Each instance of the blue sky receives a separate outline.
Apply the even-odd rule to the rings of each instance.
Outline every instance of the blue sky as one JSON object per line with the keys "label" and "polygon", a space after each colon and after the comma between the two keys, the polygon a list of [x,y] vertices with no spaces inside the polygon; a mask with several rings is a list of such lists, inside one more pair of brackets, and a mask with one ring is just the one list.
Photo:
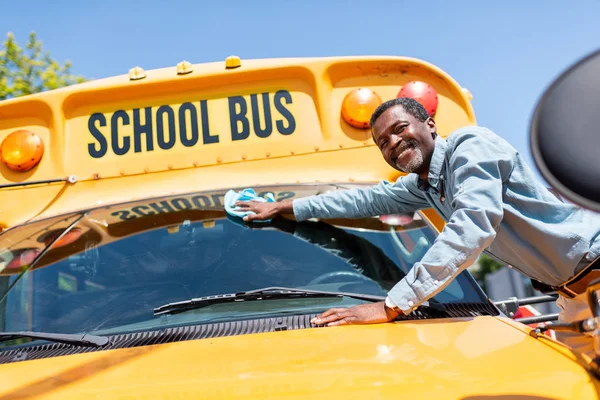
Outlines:
{"label": "blue sky", "polygon": [[25,2],[0,0],[0,33],[13,32],[20,44],[25,44],[28,32],[35,30],[53,56],[61,61],[72,60],[74,72],[90,78],[98,78],[123,74],[136,64],[148,69],[171,66],[184,59],[196,63],[222,60],[232,54],[247,58],[360,55],[397,55],[421,58],[442,68],[473,93],[473,103],[479,124],[490,128],[508,140],[531,162],[527,133],[530,116],[538,97],[551,80],[572,62],[600,47],[600,1],[559,1],[553,0],[507,1],[429,1],[281,0],[277,1],[245,0],[213,1],[105,0],[100,2],[63,0],[51,1],[32,0]]}

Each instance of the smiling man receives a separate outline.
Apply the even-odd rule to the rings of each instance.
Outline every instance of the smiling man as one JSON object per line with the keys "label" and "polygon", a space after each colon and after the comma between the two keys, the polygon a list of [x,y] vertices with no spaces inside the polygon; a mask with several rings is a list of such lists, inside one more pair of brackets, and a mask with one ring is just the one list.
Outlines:
{"label": "smiling man", "polygon": [[[568,203],[564,203],[539,182],[518,152],[504,140],[486,128],[471,126],[459,129],[444,139],[437,135],[435,122],[417,101],[404,97],[383,103],[374,113],[370,121],[373,137],[387,163],[394,168],[407,174],[393,183],[383,181],[374,187],[337,192],[275,203],[241,202],[238,207],[255,213],[244,218],[248,221],[269,219],[279,214],[292,212],[298,221],[313,218],[357,218],[413,211],[433,207],[447,223],[427,253],[389,292],[385,302],[361,305],[345,309],[330,309],[312,321],[316,324],[336,325],[378,323],[392,321],[401,313],[408,314],[443,289],[462,271],[472,264],[484,250],[550,289],[559,292],[560,320],[566,322],[589,316],[585,293],[587,283],[600,275],[600,262],[594,262],[600,254],[600,216]],[[588,353],[594,350],[591,338],[581,337],[572,338],[568,344]]]}

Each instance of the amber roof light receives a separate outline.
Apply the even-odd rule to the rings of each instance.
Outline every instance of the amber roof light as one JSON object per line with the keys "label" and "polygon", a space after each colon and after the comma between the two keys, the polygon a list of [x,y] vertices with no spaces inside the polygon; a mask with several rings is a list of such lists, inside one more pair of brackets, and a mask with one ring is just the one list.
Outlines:
{"label": "amber roof light", "polygon": [[369,128],[370,120],[372,114],[378,106],[382,104],[382,100],[376,93],[369,89],[365,88],[360,88],[350,91],[345,97],[342,103],[342,116],[345,121],[352,126],[361,129],[365,129]]}
{"label": "amber roof light", "polygon": [[29,170],[36,166],[40,161],[44,152],[44,144],[40,137],[31,131],[23,130],[19,130],[12,133],[5,138],[0,146],[0,161],[10,169],[15,171],[24,172]]}

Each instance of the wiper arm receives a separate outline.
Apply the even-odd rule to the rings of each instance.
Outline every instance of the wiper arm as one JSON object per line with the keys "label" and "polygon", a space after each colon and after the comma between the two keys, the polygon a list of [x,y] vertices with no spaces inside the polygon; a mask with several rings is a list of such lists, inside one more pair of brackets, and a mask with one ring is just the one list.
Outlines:
{"label": "wiper arm", "polygon": [[233,302],[278,299],[301,298],[343,297],[347,297],[362,300],[377,302],[384,301],[386,297],[371,295],[354,293],[311,290],[300,289],[284,287],[269,287],[265,288],[242,292],[201,297],[178,302],[169,303],[158,307],[154,309],[154,315],[168,314],[172,314],[200,308],[215,304]]}
{"label": "wiper arm", "polygon": [[18,332],[0,332],[0,342],[21,338],[28,338],[37,339],[80,346],[91,347],[101,347],[106,345],[110,342],[107,337],[87,334],[64,334],[28,331],[20,331]]}
{"label": "wiper arm", "polygon": [[31,262],[28,266],[24,267],[20,273],[13,281],[5,291],[4,294],[0,300],[1,304],[7,297],[11,291],[25,274],[36,265],[37,262],[43,258],[46,254],[53,246],[56,243],[61,239],[82,219],[87,215],[82,213],[65,229],[46,246]]}

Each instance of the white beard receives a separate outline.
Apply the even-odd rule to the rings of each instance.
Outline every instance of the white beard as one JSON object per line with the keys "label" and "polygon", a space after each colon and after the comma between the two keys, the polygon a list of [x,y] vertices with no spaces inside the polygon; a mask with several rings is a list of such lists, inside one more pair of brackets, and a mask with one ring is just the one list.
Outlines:
{"label": "white beard", "polygon": [[401,172],[407,173],[411,173],[416,171],[422,166],[423,162],[423,157],[422,152],[419,146],[416,146],[412,148],[414,154],[411,160],[406,165],[402,166],[398,163],[395,164]]}

